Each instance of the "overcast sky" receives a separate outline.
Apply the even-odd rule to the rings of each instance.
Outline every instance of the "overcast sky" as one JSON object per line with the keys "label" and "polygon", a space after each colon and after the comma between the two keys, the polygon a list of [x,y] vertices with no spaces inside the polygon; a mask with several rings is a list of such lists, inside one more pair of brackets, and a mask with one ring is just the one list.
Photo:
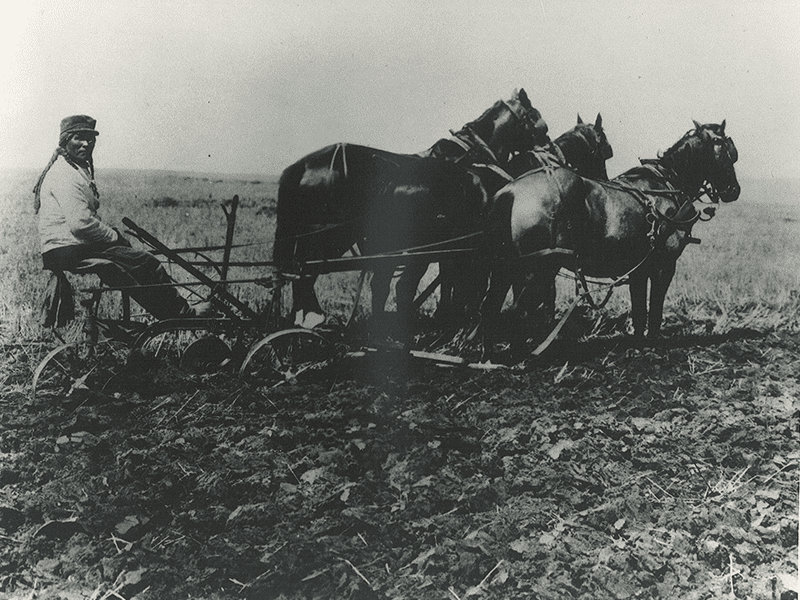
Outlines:
{"label": "overcast sky", "polygon": [[727,131],[738,144],[740,177],[800,177],[800,2],[760,0],[666,0],[658,3],[635,0],[392,0],[202,0],[54,1],[32,0],[8,12],[0,26],[3,57],[0,114],[0,167],[43,167],[57,142],[60,118],[81,112],[96,117],[101,134],[94,157],[98,169],[114,167],[275,174],[308,152],[337,141],[358,143],[398,152],[418,152],[479,115],[493,103],[523,86],[555,136],[574,126],[578,112],[586,121],[601,113],[615,155],[608,164],[612,177],[673,144],[693,123],[727,121]]}

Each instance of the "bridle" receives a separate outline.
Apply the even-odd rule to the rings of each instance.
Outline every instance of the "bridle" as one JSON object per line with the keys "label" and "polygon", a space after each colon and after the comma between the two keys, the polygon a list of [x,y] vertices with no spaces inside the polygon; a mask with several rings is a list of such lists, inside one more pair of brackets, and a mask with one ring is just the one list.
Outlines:
{"label": "bridle", "polygon": [[594,132],[595,136],[589,136],[578,126],[569,131],[550,143],[543,153],[536,152],[535,150],[528,151],[536,156],[538,161],[544,166],[551,161],[542,158],[542,154],[551,154],[555,158],[556,163],[577,172],[576,166],[568,161],[558,143],[558,139],[562,139],[572,134],[578,137],[583,141],[583,145],[588,151],[588,162],[593,166],[597,164],[603,163],[613,156],[613,150],[609,143],[603,141],[603,135],[590,125],[584,126],[590,129]]}
{"label": "bridle", "polygon": [[[529,109],[525,107],[520,103],[513,105],[501,98],[500,102],[515,119],[521,127],[521,135],[534,138],[536,137],[536,123],[542,119],[541,114],[534,108]],[[539,116],[536,118],[532,117],[534,112]]]}
{"label": "bridle", "polygon": [[528,112],[528,110],[520,104],[516,108],[507,101],[501,99],[500,102],[518,119],[523,120]]}
{"label": "bridle", "polygon": [[[735,156],[732,155],[732,147],[735,151],[735,146],[732,139],[728,136],[724,135],[719,137],[715,137],[712,141],[713,147],[721,146],[724,151],[724,156],[720,160],[724,159],[730,167],[738,160],[738,154]],[[718,204],[721,199],[722,193],[730,189],[730,185],[723,190],[717,190],[715,186],[707,179],[702,184],[702,191],[701,195],[706,195],[712,204]]]}
{"label": "bridle", "polygon": [[591,165],[603,163],[613,156],[613,150],[607,142],[604,145],[603,140],[602,130],[599,132],[591,126],[587,126],[596,134],[596,139],[590,140],[584,131],[578,130],[575,132],[584,139],[586,147],[590,148],[589,157]]}

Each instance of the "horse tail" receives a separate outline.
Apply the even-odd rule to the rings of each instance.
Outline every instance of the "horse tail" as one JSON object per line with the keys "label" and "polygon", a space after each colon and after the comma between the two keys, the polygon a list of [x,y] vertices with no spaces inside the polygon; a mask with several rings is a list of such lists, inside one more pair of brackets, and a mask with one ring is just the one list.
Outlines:
{"label": "horse tail", "polygon": [[483,254],[493,259],[497,259],[508,255],[513,246],[511,236],[511,219],[515,196],[513,188],[505,187],[495,194],[487,208],[485,222]]}
{"label": "horse tail", "polygon": [[307,259],[313,254],[318,254],[327,250],[316,246],[323,243],[323,236],[308,236],[309,233],[323,230],[329,225],[336,225],[349,218],[359,198],[365,194],[359,189],[353,187],[353,182],[370,181],[369,171],[365,171],[363,152],[359,153],[359,147],[342,143],[338,143],[318,150],[286,168],[280,177],[276,212],[277,222],[272,259],[281,265],[290,265],[296,258]]}
{"label": "horse tail", "polygon": [[276,212],[276,228],[273,246],[273,261],[283,265],[288,265],[292,262],[295,252],[295,243],[302,210],[299,200],[300,183],[305,168],[305,164],[301,161],[286,168],[280,176]]}

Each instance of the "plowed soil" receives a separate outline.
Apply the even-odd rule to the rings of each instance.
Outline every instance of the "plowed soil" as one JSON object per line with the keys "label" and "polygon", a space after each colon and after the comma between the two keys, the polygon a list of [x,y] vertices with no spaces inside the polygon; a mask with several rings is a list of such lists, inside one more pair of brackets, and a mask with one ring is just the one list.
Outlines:
{"label": "plowed soil", "polygon": [[545,359],[525,363],[521,368],[487,371],[442,367],[390,353],[339,362],[282,385],[240,379],[231,374],[189,375],[163,367],[144,370],[123,366],[109,372],[104,388],[57,395],[45,389],[31,399],[31,351],[23,345],[6,346],[0,372],[0,598],[76,599],[253,598],[436,599],[795,598],[797,577],[800,335],[741,330],[719,335],[670,335],[661,345],[642,344],[620,335],[554,347]]}

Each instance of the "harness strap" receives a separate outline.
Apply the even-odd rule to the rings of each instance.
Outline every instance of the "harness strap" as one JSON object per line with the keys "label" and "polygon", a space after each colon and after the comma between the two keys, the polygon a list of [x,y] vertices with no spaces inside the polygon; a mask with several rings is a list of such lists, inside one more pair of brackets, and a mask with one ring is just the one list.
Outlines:
{"label": "harness strap", "polygon": [[[650,190],[646,192],[632,185],[625,185],[618,182],[601,182],[605,186],[629,193],[635,197],[649,212],[646,219],[652,224],[648,237],[650,241],[651,247],[655,247],[659,224],[666,223],[678,229],[688,230],[701,217],[701,213],[693,208],[693,202],[697,200],[699,196],[692,197],[684,191],[677,188],[670,177],[665,173],[665,169],[656,160],[641,160],[642,167],[654,175],[661,181],[673,189],[663,190]],[[656,206],[653,196],[671,198],[677,203],[675,217],[671,217],[661,212]],[[678,217],[691,205],[693,212],[690,217],[685,219]]]}
{"label": "harness strap", "polygon": [[445,246],[458,242],[475,238],[483,235],[483,231],[478,231],[472,233],[449,239],[423,245],[388,252],[382,255],[385,256],[389,256],[399,254],[403,254],[422,251],[439,248]]}
{"label": "harness strap", "polygon": [[467,124],[462,131],[468,132],[470,139],[474,142],[475,146],[479,148],[485,152],[495,164],[500,162],[494,152],[480,136],[478,136]]}
{"label": "harness strap", "polygon": [[586,279],[580,266],[576,266],[576,294],[581,294],[578,285],[582,288],[583,293],[581,295],[586,297],[590,306],[594,309],[603,309],[612,296],[615,285],[609,287],[603,300],[598,305],[594,300],[590,293]]}
{"label": "harness strap", "polygon": [[548,152],[552,152],[556,157],[559,163],[569,166],[569,162],[564,155],[562,150],[559,145],[551,142]]}
{"label": "harness strap", "polygon": [[468,126],[464,126],[464,128],[456,132],[450,129],[451,137],[446,140],[451,142],[463,150],[464,154],[452,161],[457,164],[460,163],[469,157],[474,150],[479,150],[483,152],[489,160],[496,163],[499,162],[495,154],[487,144]]}
{"label": "harness strap", "polygon": [[338,143],[331,158],[331,161],[329,169],[333,173],[336,158],[341,149],[342,158],[343,174],[346,179],[348,174],[348,170],[346,156],[346,143]]}
{"label": "harness strap", "polygon": [[477,163],[472,165],[472,168],[486,169],[491,171],[498,175],[506,181],[510,182],[515,179],[504,170],[496,164],[486,163]]}
{"label": "harness strap", "polygon": [[457,133],[451,130],[450,131],[452,137],[447,140],[457,145],[467,153],[473,148],[457,135]]}
{"label": "harness strap", "polygon": [[543,147],[537,147],[527,152],[534,156],[541,165],[540,169],[552,170],[558,167],[569,167],[569,163],[565,158],[560,148],[556,144],[551,144],[552,147],[545,148]]}
{"label": "harness strap", "polygon": [[317,224],[319,227],[310,231],[289,236],[285,236],[283,240],[299,240],[299,239],[321,234],[334,230],[343,228],[356,223],[361,220],[360,218],[358,219],[353,219],[339,223],[323,223]]}

